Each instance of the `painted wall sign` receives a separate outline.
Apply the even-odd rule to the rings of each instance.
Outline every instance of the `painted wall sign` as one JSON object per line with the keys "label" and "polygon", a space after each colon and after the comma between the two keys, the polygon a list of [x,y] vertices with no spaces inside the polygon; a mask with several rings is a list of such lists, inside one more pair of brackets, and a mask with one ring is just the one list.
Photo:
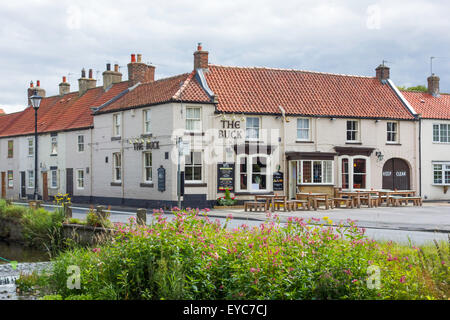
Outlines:
{"label": "painted wall sign", "polygon": [[234,190],[234,168],[235,164],[233,163],[218,163],[218,173],[217,177],[218,181],[217,180],[218,189],[217,187],[218,192],[223,192],[227,189],[229,189],[232,193]]}
{"label": "painted wall sign", "polygon": [[162,165],[161,167],[157,169],[158,183],[158,191],[163,192],[165,191],[166,179],[166,170],[165,170]]}
{"label": "painted wall sign", "polygon": [[141,142],[134,142],[133,145],[134,150],[138,151],[141,150],[146,150],[159,149],[159,141],[154,141],[150,142],[146,142],[145,144]]}
{"label": "painted wall sign", "polygon": [[240,121],[230,120],[221,120],[222,126],[222,127],[219,131],[218,138],[223,138],[242,139],[243,135],[243,130],[241,130],[241,126]]}
{"label": "painted wall sign", "polygon": [[273,191],[283,191],[284,189],[284,181],[283,172],[278,171],[273,174]]}
{"label": "painted wall sign", "polygon": [[401,176],[405,176],[408,174],[404,171],[398,171],[397,173],[396,171],[396,176],[399,176],[397,177]]}
{"label": "painted wall sign", "polygon": [[390,171],[383,171],[383,176],[391,176],[392,174],[392,172]]}

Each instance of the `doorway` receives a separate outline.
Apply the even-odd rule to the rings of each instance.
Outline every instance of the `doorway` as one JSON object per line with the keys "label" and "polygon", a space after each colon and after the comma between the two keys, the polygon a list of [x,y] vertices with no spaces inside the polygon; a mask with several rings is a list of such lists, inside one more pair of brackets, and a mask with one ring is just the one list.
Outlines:
{"label": "doorway", "polygon": [[6,198],[6,174],[5,172],[1,172],[1,196],[2,198]]}
{"label": "doorway", "polygon": [[48,201],[48,176],[47,172],[43,172],[42,174],[43,184],[43,199],[44,201]]}
{"label": "doorway", "polygon": [[73,195],[73,168],[67,168],[66,171],[66,192],[71,198]]}
{"label": "doorway", "polygon": [[408,164],[405,160],[398,158],[392,158],[387,160],[383,167],[383,180],[382,185],[383,189],[398,190],[410,190],[410,169]]}
{"label": "doorway", "polygon": [[20,188],[21,192],[20,195],[22,199],[26,198],[26,184],[25,173],[23,170],[21,173],[20,171],[21,177],[21,190]]}

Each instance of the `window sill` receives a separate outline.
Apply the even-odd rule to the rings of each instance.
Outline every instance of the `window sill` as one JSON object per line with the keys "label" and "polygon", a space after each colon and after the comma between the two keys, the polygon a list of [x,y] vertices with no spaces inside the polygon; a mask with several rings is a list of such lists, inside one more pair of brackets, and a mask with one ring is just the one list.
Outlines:
{"label": "window sill", "polygon": [[141,133],[141,138],[151,138],[152,137],[152,133],[143,133],[142,135]]}
{"label": "window sill", "polygon": [[50,154],[51,157],[53,157],[57,156],[57,154]]}
{"label": "window sill", "polygon": [[109,185],[114,186],[122,186],[122,183],[120,182],[111,182],[111,184]]}
{"label": "window sill", "polygon": [[432,186],[443,187],[449,187],[450,185],[450,184],[432,184]]}
{"label": "window sill", "polygon": [[346,141],[345,144],[361,145],[362,145],[362,142],[358,141]]}
{"label": "window sill", "polygon": [[386,145],[396,145],[401,146],[401,144],[397,142],[386,142]]}
{"label": "window sill", "polygon": [[191,188],[194,187],[194,188],[197,187],[207,187],[207,183],[203,183],[189,182],[185,182],[184,186],[187,187]]}
{"label": "window sill", "polygon": [[117,141],[121,140],[121,136],[113,136],[112,138],[111,136],[111,141]]}
{"label": "window sill", "polygon": [[303,183],[302,184],[298,184],[296,185],[300,187],[303,186],[334,186],[334,183]]}
{"label": "window sill", "polygon": [[147,182],[143,183],[140,183],[140,187],[142,187],[153,188],[154,186],[155,185],[151,182]]}
{"label": "window sill", "polygon": [[272,195],[275,193],[272,191],[255,191],[251,192],[245,191],[234,192],[235,195]]}
{"label": "window sill", "polygon": [[306,140],[297,140],[294,142],[299,143],[314,143],[314,141]]}
{"label": "window sill", "polygon": [[186,131],[185,130],[184,135],[197,136],[204,136],[205,134],[204,132],[198,131]]}

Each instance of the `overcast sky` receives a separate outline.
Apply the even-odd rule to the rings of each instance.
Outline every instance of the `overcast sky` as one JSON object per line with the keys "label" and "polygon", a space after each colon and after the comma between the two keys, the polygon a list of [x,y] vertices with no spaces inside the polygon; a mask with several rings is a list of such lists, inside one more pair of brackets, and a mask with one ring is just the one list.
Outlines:
{"label": "overcast sky", "polygon": [[156,65],[156,79],[190,71],[193,67],[193,55],[197,42],[202,42],[204,49],[209,51],[210,63],[224,65],[273,67],[372,76],[376,67],[385,59],[391,68],[391,77],[397,85],[410,86],[420,84],[426,85],[426,79],[430,73],[430,57],[434,55],[433,70],[441,79],[441,92],[450,92],[450,18],[450,1],[405,0],[369,1],[358,0],[346,1],[318,1],[256,0],[252,1],[178,0],[157,1],[143,0],[102,0],[88,1],[44,0],[20,1],[0,0],[0,75],[0,105],[7,113],[22,110],[26,103],[26,90],[30,81],[39,79],[48,96],[57,94],[62,76],[67,75],[73,91],[77,90],[77,82],[82,68],[93,69],[99,85],[107,62],[120,63],[123,79],[127,79],[127,65],[131,53],[141,53],[144,61]]}

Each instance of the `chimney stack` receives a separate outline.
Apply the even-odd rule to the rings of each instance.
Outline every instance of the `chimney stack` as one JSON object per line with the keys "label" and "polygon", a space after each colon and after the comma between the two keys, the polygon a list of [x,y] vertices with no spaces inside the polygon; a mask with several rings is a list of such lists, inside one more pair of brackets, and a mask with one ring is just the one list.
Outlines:
{"label": "chimney stack", "polygon": [[384,64],[385,63],[381,64],[375,69],[376,71],[376,77],[380,82],[385,83],[390,77],[390,68],[384,65]]}
{"label": "chimney stack", "polygon": [[139,82],[141,83],[150,82],[154,81],[155,70],[155,66],[149,65],[142,63],[142,55],[138,53],[138,60],[136,63],[136,55],[131,53],[131,61],[128,65],[128,74],[129,86],[133,86]]}
{"label": "chimney stack", "polygon": [[35,93],[44,98],[46,94],[45,90],[44,89],[40,87],[40,80],[37,80],[36,82],[37,86],[35,88],[32,80],[30,83],[30,86],[27,91],[28,101],[28,106],[31,106],[31,102],[30,97],[35,94]]}
{"label": "chimney stack", "polygon": [[93,74],[92,69],[89,69],[89,78],[86,78],[86,73],[84,67],[81,72],[81,77],[82,78],[78,79],[79,85],[79,96],[81,96],[88,90],[96,87],[96,81],[97,80],[93,79]]}
{"label": "chimney stack", "polygon": [[70,85],[66,80],[66,76],[63,76],[62,81],[59,85],[59,94],[60,96],[64,96],[64,95],[69,93],[70,91]]}
{"label": "chimney stack", "polygon": [[435,97],[439,96],[439,84],[440,78],[433,73],[432,75],[427,78],[428,82],[428,93]]}
{"label": "chimney stack", "polygon": [[106,67],[106,71],[103,72],[103,88],[105,91],[113,84],[118,83],[122,81],[122,74],[118,71],[119,67],[117,63],[114,66],[114,71],[111,71],[111,64],[107,63]]}
{"label": "chimney stack", "polygon": [[201,43],[198,43],[197,51],[194,52],[194,70],[199,69],[207,69],[208,67],[208,51],[204,51],[203,52]]}

